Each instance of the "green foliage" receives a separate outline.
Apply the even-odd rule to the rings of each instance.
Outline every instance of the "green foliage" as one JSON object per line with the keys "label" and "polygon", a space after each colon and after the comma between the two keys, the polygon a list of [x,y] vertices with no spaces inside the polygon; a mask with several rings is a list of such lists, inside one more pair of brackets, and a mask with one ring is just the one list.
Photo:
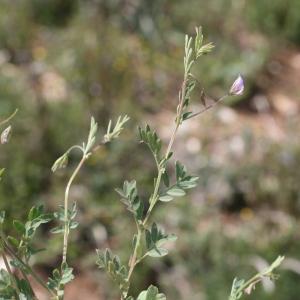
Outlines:
{"label": "green foliage", "polygon": [[149,148],[153,155],[157,164],[158,166],[161,160],[160,154],[162,145],[162,142],[155,131],[151,129],[149,125],[147,125],[144,129],[140,127],[138,128],[141,141],[142,142],[146,144]]}
{"label": "green foliage", "polygon": [[166,296],[164,294],[160,293],[159,294],[158,288],[152,285],[150,285],[148,289],[146,291],[142,291],[139,295],[137,299],[138,300],[166,300]]}
{"label": "green foliage", "polygon": [[104,140],[105,142],[109,142],[114,139],[118,138],[120,134],[124,128],[125,123],[129,121],[130,118],[126,115],[122,116],[119,116],[114,127],[112,129],[112,122],[110,119],[108,126],[106,134],[104,136]]}
{"label": "green foliage", "polygon": [[187,171],[184,165],[183,165],[178,161],[177,160],[175,165],[176,167],[176,183],[170,187],[169,186],[169,180],[167,174],[165,170],[165,177],[164,182],[167,182],[166,186],[169,188],[159,197],[159,200],[164,202],[168,202],[174,199],[174,197],[180,197],[186,195],[185,190],[187,190],[196,187],[199,177],[195,176],[187,175]]}
{"label": "green foliage", "polygon": [[35,298],[35,296],[29,282],[27,280],[23,279],[17,279],[17,282],[18,288],[20,292],[18,296],[20,300],[34,300]]}
{"label": "green foliage", "polygon": [[[24,223],[18,220],[14,220],[13,225],[19,236],[19,239],[11,236],[8,237],[8,241],[14,246],[19,256],[24,258],[27,263],[30,260],[31,256],[41,251],[40,249],[36,249],[33,244],[34,237],[38,228],[43,224],[47,223],[52,220],[52,216],[50,214],[44,213],[44,208],[43,205],[33,206],[29,212],[27,221]],[[18,260],[13,260],[13,265],[20,267]]]}
{"label": "green foliage", "polygon": [[168,250],[162,247],[166,242],[170,241],[174,241],[178,238],[173,234],[169,235],[164,233],[159,229],[157,227],[156,223],[153,223],[150,230],[146,229],[145,233],[146,245],[146,251],[147,251],[145,255],[147,255],[151,257],[160,257],[164,256],[168,254]]}
{"label": "green foliage", "polygon": [[58,226],[51,229],[51,233],[55,234],[64,232],[64,225],[66,221],[69,230],[75,229],[77,228],[79,224],[78,222],[73,219],[75,219],[77,214],[77,210],[76,203],[73,203],[72,207],[69,210],[68,208],[67,220],[65,220],[64,210],[64,206],[60,206],[60,210],[59,211],[54,213],[53,215],[54,219],[63,223],[63,224]]}
{"label": "green foliage", "polygon": [[92,117],[91,119],[89,135],[88,134],[88,139],[86,145],[83,142],[83,147],[85,154],[89,153],[95,144],[96,140],[96,135],[98,128],[98,124],[96,123],[94,118]]}
{"label": "green foliage", "polygon": [[206,54],[210,53],[215,46],[211,42],[204,45],[203,44],[203,39],[202,28],[200,27],[196,27],[196,34],[194,44],[194,49],[196,57],[196,59],[205,54]]}
{"label": "green foliage", "polygon": [[73,268],[71,268],[65,263],[63,263],[61,269],[62,270],[57,269],[53,270],[52,277],[49,277],[47,284],[50,290],[51,290],[60,298],[58,299],[63,299],[65,285],[70,282],[74,279],[73,270]]}
{"label": "green foliage", "polygon": [[136,220],[141,221],[143,217],[144,210],[144,206],[142,201],[139,198],[135,180],[131,181],[132,182],[125,181],[123,185],[123,189],[116,189],[117,193],[122,197],[121,200],[127,207],[127,209],[133,213],[136,219]]}
{"label": "green foliage", "polygon": [[89,155],[91,155],[91,151],[94,146],[96,142],[96,134],[98,129],[98,125],[93,117],[91,117],[89,134],[88,135],[87,141],[86,143],[82,142],[82,146],[78,145],[75,145],[71,147],[61,156],[55,161],[52,167],[52,172],[54,172],[59,169],[61,168],[65,168],[68,162],[68,156],[70,152],[74,149],[78,149],[82,152],[84,157],[88,158]]}
{"label": "green foliage", "polygon": [[127,270],[126,266],[122,265],[121,261],[117,255],[113,255],[109,249],[106,249],[104,253],[99,250],[97,250],[97,259],[96,263],[100,269],[105,269],[105,270],[115,283],[118,285],[121,292],[122,297],[126,297],[129,287],[129,283],[127,278],[128,274],[128,270]]}
{"label": "green foliage", "polygon": [[4,300],[10,300],[15,298],[16,296],[16,290],[14,289],[12,281],[10,276],[8,272],[3,269],[1,269],[0,272],[0,288],[1,298],[2,296]]}
{"label": "green foliage", "polygon": [[55,161],[51,169],[52,171],[53,172],[54,172],[59,169],[64,168],[67,166],[68,162],[68,153],[66,153],[64,154]]}
{"label": "green foliage", "polygon": [[[196,86],[196,80],[189,76],[189,79],[186,84],[186,92],[184,100],[183,107],[185,109],[187,109],[190,103],[192,93]],[[188,119],[193,113],[189,111],[186,111],[182,113],[181,120],[184,121]]]}

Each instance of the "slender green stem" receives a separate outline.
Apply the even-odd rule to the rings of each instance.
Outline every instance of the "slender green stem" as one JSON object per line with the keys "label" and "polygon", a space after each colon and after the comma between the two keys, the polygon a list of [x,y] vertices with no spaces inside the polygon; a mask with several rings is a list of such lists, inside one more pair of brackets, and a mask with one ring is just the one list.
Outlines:
{"label": "slender green stem", "polygon": [[137,224],[137,241],[135,247],[134,252],[131,258],[130,259],[129,266],[130,266],[127,279],[130,280],[132,273],[136,265],[137,259],[138,252],[137,254],[137,252],[140,245],[141,240],[142,236],[143,230],[139,224]]}
{"label": "slender green stem", "polygon": [[[142,237],[143,237],[145,228],[147,224],[153,210],[158,200],[160,183],[161,185],[162,176],[165,170],[165,166],[158,164],[158,173],[154,189],[154,191],[149,200],[150,205],[146,214],[146,216],[142,224],[142,226],[138,226],[137,242],[135,246],[134,251],[129,263],[129,270],[127,278],[129,282],[136,265],[141,262],[144,257],[138,258],[137,252],[140,246]],[[185,77],[182,85],[177,112],[176,119],[176,123],[171,136],[164,158],[167,159],[171,151],[172,147],[174,143],[176,134],[181,123],[181,118],[186,90],[187,75]]]}
{"label": "slender green stem", "polygon": [[71,152],[73,149],[78,149],[84,153],[84,148],[79,145],[74,145],[70,147],[66,152],[67,153]]}
{"label": "slender green stem", "polygon": [[[97,150],[107,142],[101,142],[100,144],[96,146],[92,149],[90,149],[90,151],[83,147],[76,145],[68,149],[68,152],[72,151],[71,150],[76,148],[81,150],[83,154],[81,159],[71,176],[68,182],[65,190],[64,203],[64,229],[63,246],[62,261],[62,265],[66,263],[67,262],[68,240],[70,228],[70,222],[68,214],[69,202],[69,195],[72,184],[85,162],[89,157],[89,156]],[[63,299],[63,295],[61,296],[56,295],[54,299],[57,300]]]}
{"label": "slender green stem", "polygon": [[18,109],[16,109],[9,117],[4,120],[0,121],[0,126],[8,122],[15,116],[18,111]]}
{"label": "slender green stem", "polygon": [[68,210],[69,194],[71,186],[75,178],[79,172],[84,163],[87,159],[89,155],[85,153],[84,152],[82,158],[80,161],[78,165],[71,176],[68,182],[65,190],[64,207],[64,231],[63,248],[62,263],[66,263],[67,259],[68,242],[69,230]]}
{"label": "slender green stem", "polygon": [[206,106],[201,110],[195,113],[194,113],[187,118],[188,119],[190,119],[203,113],[210,109],[229,96],[230,95],[226,95],[216,100],[212,103]]}
{"label": "slender green stem", "polygon": [[[175,140],[176,134],[181,123],[181,118],[184,100],[184,96],[186,91],[186,85],[187,77],[185,77],[182,87],[179,102],[178,108],[177,110],[176,123],[171,136],[166,152],[164,158],[167,159],[170,153]],[[162,176],[165,170],[165,166],[159,166],[158,170],[158,174],[155,186],[154,191],[150,199],[150,205],[143,223],[144,228],[146,226],[152,211],[158,200],[158,196],[160,184],[161,182]]]}

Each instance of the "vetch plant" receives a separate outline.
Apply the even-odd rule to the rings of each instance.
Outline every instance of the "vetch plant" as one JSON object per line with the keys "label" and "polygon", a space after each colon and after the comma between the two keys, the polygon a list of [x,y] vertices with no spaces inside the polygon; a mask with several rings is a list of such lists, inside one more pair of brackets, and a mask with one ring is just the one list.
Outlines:
{"label": "vetch plant", "polygon": [[53,276],[49,279],[48,286],[55,294],[57,299],[63,299],[64,293],[64,288],[67,283],[71,281],[74,277],[72,272],[72,268],[68,267],[67,261],[68,239],[71,228],[74,229],[78,226],[78,222],[74,221],[77,212],[76,207],[76,203],[73,203],[72,208],[69,210],[69,194],[71,186],[74,180],[87,159],[102,145],[111,141],[119,136],[125,124],[130,118],[126,115],[122,117],[119,117],[113,129],[111,120],[108,126],[107,132],[100,143],[97,143],[96,136],[98,125],[92,116],[91,118],[89,135],[86,142],[83,142],[82,145],[75,145],[71,147],[59,158],[55,162],[52,167],[52,171],[54,172],[60,168],[67,167],[69,153],[73,150],[79,150],[82,155],[81,159],[71,176],[67,184],[65,191],[64,203],[59,212],[53,214],[55,218],[63,224],[52,229],[52,233],[63,233],[63,245],[62,262],[60,268],[53,271]]}
{"label": "vetch plant", "polygon": [[[148,125],[138,128],[140,141],[148,147],[152,155],[157,169],[157,173],[153,181],[153,189],[147,200],[141,198],[138,189],[138,185],[135,180],[125,181],[122,187],[116,189],[121,201],[132,215],[136,228],[132,241],[132,252],[127,262],[123,262],[109,249],[96,249],[98,267],[105,270],[118,287],[121,300],[135,300],[130,293],[132,277],[137,266],[148,257],[157,258],[167,255],[168,251],[164,245],[168,242],[173,242],[178,238],[173,234],[165,233],[157,223],[152,220],[155,207],[160,203],[164,205],[184,195],[197,185],[198,176],[189,174],[185,166],[180,161],[175,161],[175,179],[170,178],[169,169],[170,163],[173,156],[173,145],[178,131],[183,122],[200,115],[227,97],[241,95],[244,89],[244,83],[241,75],[236,79],[228,92],[218,100],[208,99],[203,89],[199,97],[203,107],[198,111],[194,112],[189,109],[193,91],[199,83],[198,79],[193,75],[192,70],[198,60],[205,54],[210,53],[215,46],[211,43],[204,44],[202,30],[198,27],[194,38],[189,36],[185,36],[184,67],[183,80],[178,95],[178,102],[174,121],[174,125],[168,144],[164,145],[155,130]],[[118,118],[115,124],[110,121],[105,134],[100,140],[97,136],[99,124],[91,117],[89,133],[86,141],[81,144],[72,146],[54,162],[52,168],[53,172],[66,167],[68,163],[70,152],[75,150],[81,152],[81,158],[72,173],[66,185],[63,202],[58,211],[50,214],[44,212],[43,206],[34,206],[29,213],[25,223],[16,219],[13,223],[16,233],[14,237],[5,235],[2,226],[5,220],[5,212],[0,212],[0,246],[2,255],[6,268],[0,271],[0,293],[1,299],[37,299],[28,277],[29,275],[50,294],[51,299],[60,300],[64,299],[66,285],[74,279],[73,268],[68,263],[68,248],[70,232],[79,225],[76,219],[77,210],[76,203],[70,203],[70,189],[81,169],[92,154],[105,144],[119,137],[129,117],[125,115]],[[42,250],[35,248],[33,240],[38,228],[42,225],[53,220],[58,224],[50,231],[54,234],[62,234],[62,253],[61,264],[52,273],[47,282],[43,281],[36,273],[30,265],[32,256]],[[230,293],[229,300],[236,300],[241,298],[244,293],[250,293],[264,277],[275,279],[273,272],[282,262],[283,257],[279,257],[270,267],[247,281],[235,279]],[[147,290],[141,291],[136,300],[163,300],[167,297],[160,292],[157,287],[150,285]],[[12,127],[6,127],[1,136],[1,142],[6,144]],[[8,123],[10,118],[0,124]]]}
{"label": "vetch plant", "polygon": [[[213,43],[203,44],[203,36],[201,28],[196,28],[196,35],[194,39],[189,36],[185,37],[184,71],[182,84],[179,91],[178,102],[174,125],[169,142],[164,153],[162,142],[155,131],[148,125],[144,128],[139,127],[139,134],[141,142],[147,145],[153,156],[157,169],[157,175],[154,179],[153,193],[148,198],[147,208],[144,207],[144,201],[139,197],[136,180],[125,181],[122,188],[116,190],[120,196],[121,200],[132,214],[136,225],[136,232],[133,237],[132,246],[132,253],[128,262],[128,266],[120,261],[117,255],[113,255],[109,248],[104,252],[97,250],[98,259],[97,263],[100,268],[105,269],[112,279],[118,285],[122,300],[133,300],[134,298],[128,295],[131,282],[131,278],[136,266],[142,262],[146,257],[162,257],[168,254],[167,250],[164,246],[166,242],[177,240],[174,234],[166,234],[160,229],[155,222],[151,222],[153,211],[158,202],[169,202],[178,197],[184,196],[189,189],[194,188],[197,184],[198,177],[188,173],[184,165],[178,161],[175,162],[175,168],[176,178],[175,182],[171,182],[167,167],[173,154],[172,149],[176,135],[182,123],[205,112],[219,102],[230,96],[242,95],[244,88],[244,83],[240,74],[234,82],[228,93],[219,99],[208,104],[207,98],[203,89],[199,99],[204,106],[200,111],[196,112],[189,111],[189,106],[191,99],[192,93],[198,82],[198,81],[192,73],[192,68],[201,56],[210,52],[214,47]],[[238,289],[233,288],[239,297],[252,284],[257,283],[258,278],[271,274],[271,271],[280,264],[281,260],[276,260],[269,272],[261,275],[256,275],[252,281],[246,283],[239,281],[241,283]],[[166,299],[165,295],[159,293],[156,287],[150,286],[147,291],[142,291],[137,299],[149,299],[153,300],[158,299]],[[233,291],[230,300],[236,299]]]}
{"label": "vetch plant", "polygon": [[[115,125],[110,121],[107,132],[98,144],[96,137],[98,126],[93,117],[91,118],[90,129],[87,141],[79,145],[75,145],[71,147],[59,158],[55,162],[52,167],[53,172],[67,166],[69,153],[76,149],[81,151],[82,155],[81,159],[71,176],[66,186],[65,193],[64,202],[59,211],[52,214],[48,214],[44,213],[43,206],[34,206],[30,211],[28,215],[28,220],[24,223],[15,219],[13,225],[18,235],[17,237],[6,236],[3,231],[2,225],[5,219],[5,212],[0,212],[0,245],[4,262],[7,270],[1,270],[0,275],[0,291],[1,299],[37,299],[31,286],[28,275],[31,275],[38,284],[48,291],[52,299],[59,300],[64,299],[64,293],[65,285],[74,279],[73,270],[67,263],[68,239],[70,231],[78,226],[78,223],[74,220],[77,212],[75,203],[69,208],[69,193],[73,182],[84,164],[89,157],[94,152],[101,146],[111,141],[119,136],[125,124],[129,119],[127,115],[119,117]],[[56,220],[62,223],[50,231],[53,233],[63,233],[62,261],[60,267],[54,270],[47,283],[43,282],[31,267],[30,262],[31,257],[42,249],[35,249],[32,242],[34,236],[40,225],[47,223],[52,220]],[[13,274],[11,266],[20,272]],[[13,116],[3,121],[0,125],[8,122]],[[8,256],[11,257],[10,261]]]}

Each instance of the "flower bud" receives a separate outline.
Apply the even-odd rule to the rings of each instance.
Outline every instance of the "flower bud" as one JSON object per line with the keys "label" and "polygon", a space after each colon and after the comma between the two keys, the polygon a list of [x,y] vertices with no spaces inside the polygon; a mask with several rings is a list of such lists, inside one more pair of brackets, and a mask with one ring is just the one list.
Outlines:
{"label": "flower bud", "polygon": [[11,132],[11,126],[8,126],[1,134],[1,139],[0,137],[1,143],[1,144],[5,144],[8,143]]}
{"label": "flower bud", "polygon": [[244,90],[244,83],[243,79],[240,74],[236,80],[235,80],[230,89],[230,90],[229,94],[232,95],[242,95]]}
{"label": "flower bud", "polygon": [[58,158],[54,163],[51,169],[52,171],[53,172],[54,172],[59,169],[61,168],[65,168],[68,162],[68,153],[65,153],[65,154]]}

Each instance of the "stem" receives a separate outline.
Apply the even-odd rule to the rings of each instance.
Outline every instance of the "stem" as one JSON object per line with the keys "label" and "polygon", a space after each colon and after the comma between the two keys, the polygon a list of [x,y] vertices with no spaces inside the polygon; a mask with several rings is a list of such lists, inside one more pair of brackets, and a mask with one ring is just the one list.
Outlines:
{"label": "stem", "polygon": [[205,112],[216,105],[217,104],[222,101],[230,95],[226,95],[214,101],[213,103],[206,106],[201,110],[191,115],[187,118],[187,120],[199,115]]}
{"label": "stem", "polygon": [[[236,293],[237,295],[243,292],[244,292],[245,289],[249,286],[254,283],[254,284],[260,281],[261,279],[264,275],[263,275],[259,273],[260,274],[257,274],[251,278],[246,282],[238,289]],[[236,300],[236,299],[230,296],[229,299],[230,300]]]}
{"label": "stem", "polygon": [[[18,294],[18,295],[20,294],[20,290],[19,289],[15,278],[9,265],[9,264],[4,248],[3,242],[1,242],[2,251],[2,255],[4,262],[6,268],[9,274],[12,281],[12,283]],[[19,299],[19,296],[18,297]]]}
{"label": "stem", "polygon": [[137,241],[135,247],[134,252],[131,258],[129,263],[130,267],[128,274],[127,280],[129,281],[133,272],[134,269],[137,263],[137,254],[138,248],[140,245],[141,240],[142,236],[142,232],[143,232],[138,223],[137,224],[137,228],[138,232],[137,237]]}
{"label": "stem", "polygon": [[47,285],[41,280],[39,276],[35,274],[35,273],[29,265],[24,262],[23,261],[9,246],[7,240],[6,242],[6,238],[1,234],[1,237],[3,242],[2,244],[3,246],[11,256],[15,257],[22,265],[42,287],[48,291],[52,296],[55,296],[51,289],[49,289]]}
{"label": "stem", "polygon": [[[186,89],[187,76],[186,75],[182,85],[178,108],[177,110],[176,123],[171,136],[166,152],[164,158],[167,159],[171,151],[172,147],[174,143],[176,134],[181,123],[181,118],[184,100]],[[154,191],[150,199],[150,206],[148,210],[145,218],[143,222],[143,226],[145,227],[146,226],[152,211],[158,200],[158,194],[161,181],[163,173],[164,173],[164,167],[160,166],[158,170],[158,174],[155,186]]]}
{"label": "stem", "polygon": [[[29,283],[29,281],[28,277],[25,272],[21,269],[20,272],[21,270],[22,275],[27,282]],[[38,299],[37,300],[39,299],[37,298],[35,293],[32,287],[30,286],[32,294],[33,294],[34,299]]]}
{"label": "stem", "polygon": [[67,257],[68,242],[69,230],[68,210],[69,194],[71,186],[75,178],[76,177],[87,158],[88,158],[89,154],[84,153],[83,156],[78,165],[71,176],[67,184],[65,192],[64,205],[64,232],[63,247],[62,264],[66,263]]}
{"label": "stem", "polygon": [[8,122],[15,116],[18,111],[18,109],[16,109],[7,119],[0,121],[0,126]]}
{"label": "stem", "polygon": [[71,152],[73,149],[78,149],[84,153],[84,151],[83,147],[82,147],[78,145],[73,145],[75,146],[71,146],[66,152],[67,153]]}
{"label": "stem", "polygon": [[[158,166],[158,172],[157,179],[155,184],[154,191],[149,200],[150,205],[145,218],[141,226],[138,225],[138,231],[137,240],[134,251],[129,263],[130,268],[128,274],[127,278],[128,282],[129,282],[135,267],[145,256],[141,257],[142,258],[137,259],[137,252],[141,242],[145,228],[153,210],[158,200],[159,189],[163,173],[164,173],[165,169],[160,163]],[[171,136],[164,158],[167,159],[171,151],[172,147],[174,143],[176,134],[181,123],[181,118],[186,90],[187,75],[186,75],[183,82],[179,99],[179,103],[178,105],[176,119],[176,123]]]}

